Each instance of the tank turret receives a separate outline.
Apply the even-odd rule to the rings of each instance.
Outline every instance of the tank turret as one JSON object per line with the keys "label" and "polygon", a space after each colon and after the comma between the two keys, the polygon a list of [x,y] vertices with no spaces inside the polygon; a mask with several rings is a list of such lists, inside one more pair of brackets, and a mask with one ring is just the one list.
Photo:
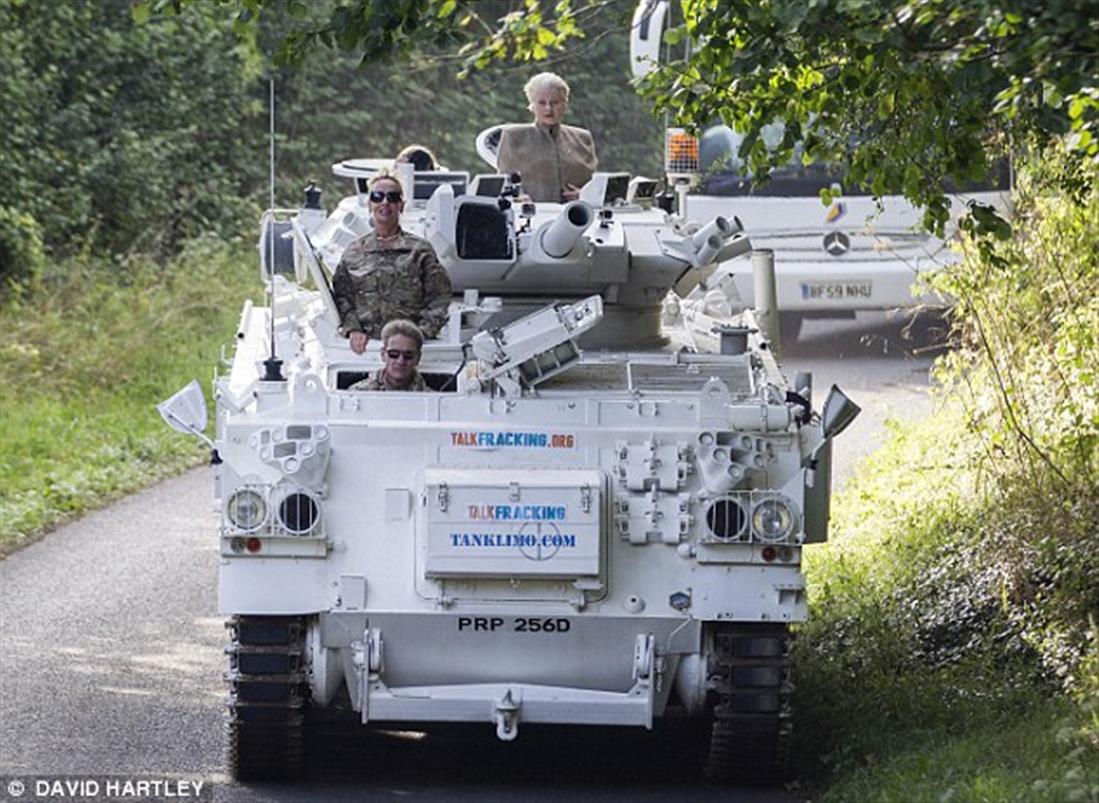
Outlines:
{"label": "tank turret", "polygon": [[[565,204],[520,202],[513,196],[510,177],[487,174],[470,178],[468,173],[428,171],[411,173],[412,191],[402,219],[402,227],[429,240],[449,274],[456,293],[475,289],[480,296],[500,298],[500,307],[484,325],[499,326],[536,311],[550,301],[573,302],[597,293],[604,303],[603,321],[579,340],[587,348],[625,348],[654,345],[666,341],[660,330],[662,304],[670,289],[684,296],[708,277],[717,263],[751,250],[738,222],[720,216],[700,226],[675,218],[653,204],[652,192],[642,197],[631,191],[628,173],[597,173],[581,192],[581,199]],[[363,189],[378,165],[368,160],[350,160],[334,165],[335,173],[354,179],[360,192],[344,200],[327,222],[312,233],[312,242],[332,271],[344,247],[369,227]]]}

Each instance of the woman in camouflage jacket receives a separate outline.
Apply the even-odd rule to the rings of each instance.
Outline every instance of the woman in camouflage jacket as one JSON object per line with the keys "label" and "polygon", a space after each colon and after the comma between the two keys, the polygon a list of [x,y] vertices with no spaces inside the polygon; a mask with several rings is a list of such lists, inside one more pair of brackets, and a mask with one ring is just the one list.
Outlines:
{"label": "woman in camouflage jacket", "polygon": [[408,319],[414,322],[427,338],[434,338],[446,322],[452,290],[449,278],[430,244],[424,239],[403,231],[399,222],[404,206],[401,185],[393,175],[381,170],[369,183],[369,207],[374,230],[347,246],[333,277],[333,295],[340,317],[342,331],[349,337],[352,350],[361,355],[370,338],[377,338],[386,322],[395,319]]}

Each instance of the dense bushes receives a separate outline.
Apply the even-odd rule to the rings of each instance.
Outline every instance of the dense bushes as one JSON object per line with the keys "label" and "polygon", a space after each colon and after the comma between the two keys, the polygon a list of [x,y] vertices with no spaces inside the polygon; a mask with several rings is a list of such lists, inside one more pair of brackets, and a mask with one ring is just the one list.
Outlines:
{"label": "dense bushes", "polygon": [[131,19],[129,0],[47,4],[17,0],[0,0],[0,103],[5,111],[5,125],[0,128],[0,172],[5,178],[2,258],[0,277],[22,276],[34,268],[33,252],[16,244],[36,230],[55,259],[77,252],[173,252],[187,239],[203,231],[238,231],[244,220],[255,220],[255,206],[246,209],[246,217],[233,214],[266,172],[255,154],[262,150],[262,92],[257,92],[258,60],[237,44],[226,25],[207,12],[136,27]]}
{"label": "dense bushes", "polygon": [[10,275],[28,276],[37,272],[44,264],[44,255],[41,228],[33,216],[4,205],[0,205],[0,279]]}
{"label": "dense bushes", "polygon": [[[309,178],[331,191],[347,192],[346,181],[331,177],[331,163],[352,156],[392,156],[406,145],[417,141],[430,147],[447,167],[479,173],[492,170],[475,154],[474,137],[483,129],[493,124],[529,121],[530,115],[522,88],[528,77],[542,69],[557,69],[573,89],[567,121],[594,130],[601,169],[626,171],[658,177],[662,171],[662,128],[628,85],[628,41],[624,32],[600,41],[560,66],[544,65],[479,72],[462,81],[455,77],[456,64],[422,55],[405,64],[360,66],[355,57],[337,52],[318,54],[278,85],[280,146],[279,173],[281,186],[296,190]],[[297,201],[297,195],[282,200]]]}
{"label": "dense bushes", "polygon": [[[959,300],[955,313],[962,337],[960,348],[942,361],[938,377],[964,412],[970,439],[980,450],[976,458],[982,496],[993,507],[980,542],[985,563],[995,561],[1010,573],[1001,607],[1027,645],[1032,648],[1045,677],[1057,678],[1068,687],[1078,682],[1087,617],[1099,613],[1099,386],[1099,186],[1088,166],[1050,159],[1024,172],[1017,196],[1016,235],[982,260],[972,254],[966,268],[943,276],[939,287]],[[1063,179],[1068,173],[1080,192],[1075,198],[1045,192],[1052,173]]]}
{"label": "dense bushes", "polygon": [[[898,427],[891,444],[869,462],[840,498],[834,521],[835,543],[808,556],[813,614],[797,645],[803,772],[826,770],[845,781],[834,799],[887,799],[857,792],[853,779],[880,769],[879,780],[916,755],[926,767],[932,753],[975,733],[1000,734],[1033,720],[1030,741],[1063,739],[1056,757],[1025,753],[1000,758],[997,767],[958,764],[985,778],[963,784],[929,776],[919,798],[932,800],[952,789],[964,799],[1062,800],[1099,793],[1099,741],[1094,700],[1099,691],[1099,493],[1099,398],[1095,391],[1099,367],[1099,190],[1083,175],[1077,199],[1043,193],[1045,165],[1028,171],[1019,191],[1016,238],[968,259],[937,282],[960,302],[953,313],[960,347],[939,361],[942,410],[917,426]],[[1023,784],[1006,797],[977,795],[981,784]],[[915,765],[902,772],[899,790],[919,777]],[[1091,708],[1054,702],[1045,699],[1091,701]]]}

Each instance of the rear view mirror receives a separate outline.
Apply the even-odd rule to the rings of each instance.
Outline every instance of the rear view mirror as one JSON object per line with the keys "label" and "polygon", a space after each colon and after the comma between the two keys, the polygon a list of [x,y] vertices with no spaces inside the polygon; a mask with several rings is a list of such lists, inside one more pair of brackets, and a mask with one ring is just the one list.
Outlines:
{"label": "rear view mirror", "polygon": [[831,439],[840,433],[850,425],[861,412],[861,408],[849,399],[837,386],[833,385],[824,404],[822,415],[822,429],[825,440]]}

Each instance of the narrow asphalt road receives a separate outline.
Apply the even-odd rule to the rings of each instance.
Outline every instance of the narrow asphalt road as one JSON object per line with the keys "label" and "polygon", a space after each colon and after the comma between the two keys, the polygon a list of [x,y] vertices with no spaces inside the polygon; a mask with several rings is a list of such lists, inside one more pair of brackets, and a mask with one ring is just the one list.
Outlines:
{"label": "narrow asphalt road", "polygon": [[[33,795],[35,780],[58,775],[80,780],[118,776],[205,787],[201,799],[219,801],[337,801],[350,800],[543,801],[797,801],[798,795],[781,789],[719,789],[699,783],[688,748],[676,735],[604,729],[526,729],[517,743],[499,743],[487,727],[418,734],[357,733],[355,741],[333,745],[314,763],[306,780],[293,786],[233,784],[225,774],[221,735],[225,630],[216,608],[215,518],[208,471],[200,469],[155,486],[64,527],[0,563],[0,800],[58,800]],[[786,370],[813,370],[817,406],[834,381],[863,407],[864,413],[837,445],[837,483],[877,444],[884,418],[927,414],[929,355],[912,356],[898,326],[879,316],[861,316],[857,323],[808,322],[798,343],[786,345]],[[15,776],[26,788],[21,796],[9,782]]]}

